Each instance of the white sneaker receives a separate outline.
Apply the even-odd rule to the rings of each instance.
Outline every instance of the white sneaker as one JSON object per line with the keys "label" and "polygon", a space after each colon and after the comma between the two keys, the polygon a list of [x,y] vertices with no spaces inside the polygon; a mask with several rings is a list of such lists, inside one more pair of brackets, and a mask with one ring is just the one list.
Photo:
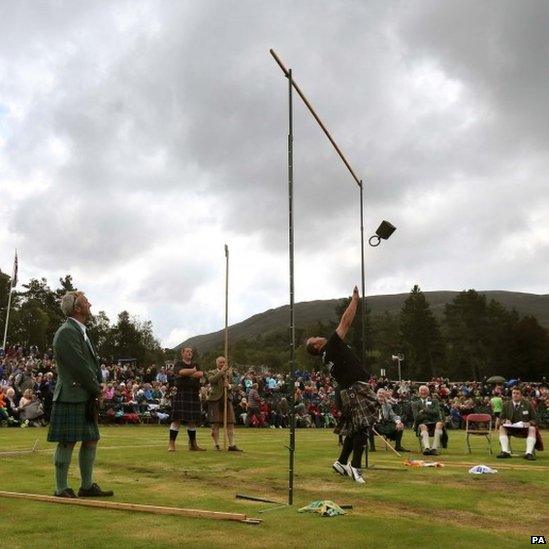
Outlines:
{"label": "white sneaker", "polygon": [[351,466],[349,466],[350,471],[350,475],[353,480],[358,483],[365,483],[365,481],[359,468],[355,468]]}
{"label": "white sneaker", "polygon": [[337,461],[333,463],[332,467],[334,471],[343,476],[350,476],[350,474],[349,465],[343,464],[338,461]]}

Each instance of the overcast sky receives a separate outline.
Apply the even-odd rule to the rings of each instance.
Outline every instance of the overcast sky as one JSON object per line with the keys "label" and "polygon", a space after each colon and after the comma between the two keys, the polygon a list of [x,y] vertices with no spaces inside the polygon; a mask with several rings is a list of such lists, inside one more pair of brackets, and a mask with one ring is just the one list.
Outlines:
{"label": "overcast sky", "polygon": [[[365,185],[365,232],[369,237],[383,218],[393,222],[398,231],[378,248],[367,248],[367,295],[407,292],[416,283],[424,290],[494,289],[549,294],[549,37],[549,3],[543,0],[446,1],[139,1],[4,1],[0,5],[0,269],[11,274],[14,247],[20,251],[20,280],[45,276],[53,287],[68,272],[89,297],[95,311],[105,310],[112,320],[123,308],[152,322],[162,344],[170,347],[193,335],[221,329],[224,322],[224,243],[230,247],[230,323],[288,302],[287,81],[268,52],[274,47],[322,118]],[[356,183],[295,94],[294,136],[296,301],[342,297],[360,282],[359,194]]]}

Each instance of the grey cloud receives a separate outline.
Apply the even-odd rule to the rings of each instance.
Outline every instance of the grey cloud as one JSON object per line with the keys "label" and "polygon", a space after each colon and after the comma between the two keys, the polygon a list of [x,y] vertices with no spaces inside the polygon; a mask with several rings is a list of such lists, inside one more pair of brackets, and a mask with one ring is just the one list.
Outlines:
{"label": "grey cloud", "polygon": [[[53,182],[47,193],[15,202],[9,226],[40,266],[67,264],[119,266],[130,258],[144,257],[183,227],[188,215],[199,225],[214,221],[230,234],[259,236],[264,252],[287,260],[287,81],[267,51],[271,46],[280,54],[365,183],[366,233],[373,232],[382,218],[390,219],[399,230],[385,248],[368,252],[368,283],[372,288],[391,277],[401,285],[436,271],[442,287],[458,280],[465,252],[476,266],[486,258],[494,275],[473,267],[462,275],[508,286],[539,285],[535,260],[524,255],[523,273],[493,255],[509,235],[528,230],[531,212],[549,202],[545,184],[547,137],[547,38],[549,8],[544,1],[446,2],[206,2],[195,3],[117,2],[23,3],[0,7],[0,97],[17,97],[22,88],[31,108],[23,118],[13,119],[4,149],[11,173],[26,181],[40,167]],[[342,249],[358,243],[358,191],[350,175],[300,101],[295,95],[295,185],[296,245],[299,253],[337,258]],[[206,266],[199,261],[180,277],[161,266],[148,272],[139,293],[141,302],[196,299],[194,288],[209,281]],[[329,266],[334,283],[346,287],[356,272],[333,261]],[[61,139],[69,153],[64,163],[51,157],[50,138]],[[426,207],[430,196],[447,194],[452,206],[442,199],[444,217]],[[182,210],[179,219],[172,215],[159,224],[161,208]],[[251,291],[244,308],[263,303],[260,292]],[[406,212],[414,206],[425,215],[422,220]],[[445,85],[458,89],[452,103]],[[426,79],[434,74],[441,82],[421,81],[422,70]],[[202,223],[198,216],[199,206],[208,210]]]}

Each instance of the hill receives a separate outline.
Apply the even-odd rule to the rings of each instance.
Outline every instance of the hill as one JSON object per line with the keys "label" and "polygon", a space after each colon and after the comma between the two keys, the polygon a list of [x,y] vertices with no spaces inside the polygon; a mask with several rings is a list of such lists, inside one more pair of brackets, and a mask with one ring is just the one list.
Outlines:
{"label": "hill", "polygon": [[[229,336],[232,343],[242,339],[249,339],[261,334],[265,334],[288,327],[289,317],[289,304],[251,316],[247,319],[229,327]],[[509,309],[515,309],[522,315],[530,315],[535,316],[543,327],[549,328],[549,294],[541,295],[527,293],[504,291],[478,291],[486,296],[488,300],[494,299]],[[295,303],[295,319],[296,327],[303,328],[320,321],[324,323],[335,321],[335,307],[340,299],[329,299]],[[367,305],[374,315],[378,315],[388,312],[394,314],[398,313],[409,293],[372,296],[367,297]],[[182,345],[195,347],[201,354],[215,347],[223,347],[224,330],[207,334],[194,336],[174,347],[178,350]],[[455,291],[433,291],[424,293],[435,315],[440,319],[443,314],[445,305],[453,300],[459,292]]]}

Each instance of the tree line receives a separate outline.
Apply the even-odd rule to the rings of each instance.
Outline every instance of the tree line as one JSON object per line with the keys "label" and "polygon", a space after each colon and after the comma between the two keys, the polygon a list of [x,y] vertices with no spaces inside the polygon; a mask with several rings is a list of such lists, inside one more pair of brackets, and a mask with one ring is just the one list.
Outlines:
{"label": "tree line", "polygon": [[[367,308],[365,316],[365,333],[366,363],[371,372],[378,375],[383,368],[391,379],[397,378],[397,366],[391,357],[396,354],[403,353],[402,374],[404,379],[426,380],[434,376],[444,376],[453,379],[481,379],[485,376],[498,375],[538,381],[549,371],[549,335],[533,315],[522,316],[515,310],[509,310],[494,299],[489,300],[474,290],[463,291],[446,305],[440,322],[435,316],[422,290],[416,285],[412,289],[398,314],[373,315]],[[59,304],[64,292],[76,289],[71,276],[66,275],[55,289],[50,288],[46,279],[32,279],[19,291],[13,291],[8,342],[48,349],[51,345],[55,331],[64,320]],[[152,323],[135,317],[124,311],[118,314],[116,321],[111,322],[104,311],[100,311],[90,319],[89,332],[101,357],[111,361],[132,357],[139,365],[159,364],[174,357],[174,352],[162,348],[154,336]],[[285,328],[252,338],[230,342],[230,362],[241,367],[261,367],[280,372],[288,371],[290,358],[289,331]],[[312,325],[296,328],[296,368],[303,370],[318,368],[318,360],[306,353],[304,343],[307,335],[330,336],[336,323],[320,321]],[[349,343],[360,356],[362,347],[361,308],[347,337]],[[11,277],[0,271],[0,319],[5,319]],[[210,350],[199,359],[206,369],[224,351],[219,347]],[[335,313],[338,319],[350,301],[349,297],[338,302]]]}
{"label": "tree line", "polygon": [[[59,287],[51,289],[46,279],[32,279],[26,284],[22,284],[23,290],[12,293],[7,344],[19,344],[25,347],[36,346],[42,351],[50,349],[55,332],[65,319],[60,307],[60,300],[67,291],[77,290],[70,274],[59,280]],[[138,364],[162,363],[167,356],[154,336],[152,322],[142,321],[125,311],[118,314],[116,321],[112,323],[103,310],[93,315],[88,324],[88,331],[99,355],[107,361],[115,362],[123,358],[136,360]],[[5,322],[11,278],[0,270],[0,318]]]}
{"label": "tree line", "polygon": [[[368,308],[365,315],[365,362],[372,373],[380,375],[382,368],[391,379],[397,379],[398,367],[392,356],[398,354],[405,355],[401,366],[403,379],[427,380],[441,375],[454,380],[480,379],[494,375],[525,380],[540,380],[549,370],[549,335],[533,316],[520,316],[516,310],[509,310],[500,303],[473,290],[463,291],[445,306],[443,317],[438,321],[421,289],[416,285],[412,289],[398,314],[372,315]],[[290,356],[288,343],[289,335],[287,328],[233,343],[230,354],[232,362],[246,367],[261,366],[276,371],[288,371]],[[311,335],[330,337],[337,324],[318,322],[305,328],[296,328],[296,368],[302,370],[318,369],[319,359],[307,355],[304,344],[305,338]],[[362,346],[361,311],[359,306],[355,320],[347,336],[347,341],[360,357]],[[336,317],[340,318],[349,302],[349,298],[340,301],[336,308]],[[222,352],[221,348],[208,352],[203,358],[205,362],[212,363],[216,355]]]}

